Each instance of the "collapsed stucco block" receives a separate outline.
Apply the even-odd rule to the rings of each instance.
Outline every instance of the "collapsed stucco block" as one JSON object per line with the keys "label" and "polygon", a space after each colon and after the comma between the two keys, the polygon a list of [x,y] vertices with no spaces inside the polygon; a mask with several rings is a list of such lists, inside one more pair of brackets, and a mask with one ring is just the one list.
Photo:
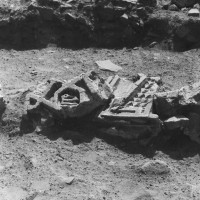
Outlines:
{"label": "collapsed stucco block", "polygon": [[167,129],[167,130],[182,129],[186,129],[184,128],[188,127],[189,123],[189,119],[187,117],[183,116],[174,116],[164,121],[164,124]]}
{"label": "collapsed stucco block", "polygon": [[109,85],[94,72],[90,70],[90,72],[81,75],[67,82],[63,82],[58,80],[48,81],[48,82],[37,87],[35,91],[27,95],[26,107],[28,112],[40,112],[43,108],[48,110],[56,117],[63,119],[70,117],[82,117],[88,114],[98,107],[105,104],[111,97],[112,95],[111,89]]}
{"label": "collapsed stucco block", "polygon": [[151,134],[156,135],[160,130],[160,126],[161,124],[158,115],[152,113],[153,103],[153,98],[159,87],[158,83],[156,82],[161,80],[158,78],[152,78],[148,77],[143,74],[138,74],[138,79],[134,81],[129,80],[121,78],[117,75],[111,78],[110,76],[107,81],[111,88],[112,88],[114,97],[111,102],[108,108],[101,112],[98,119],[111,123],[109,124],[123,124],[127,127],[127,124],[133,128],[129,129],[132,130],[131,137],[136,137],[138,134],[138,137],[145,133],[151,132]]}

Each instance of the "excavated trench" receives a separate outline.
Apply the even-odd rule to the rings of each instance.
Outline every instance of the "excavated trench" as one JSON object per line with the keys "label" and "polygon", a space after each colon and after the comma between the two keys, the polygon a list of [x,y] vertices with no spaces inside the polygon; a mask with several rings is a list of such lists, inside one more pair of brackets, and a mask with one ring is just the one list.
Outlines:
{"label": "excavated trench", "polygon": [[72,8],[71,7],[63,6],[57,3],[51,4],[47,4],[52,1],[39,1],[39,6],[32,3],[25,4],[25,6],[16,10],[12,10],[4,7],[0,9],[0,48],[4,48],[8,49],[12,48],[21,50],[26,49],[37,49],[44,48],[51,44],[61,47],[72,48],[102,47],[109,48],[117,48],[142,46],[145,47],[156,47],[163,50],[184,51],[194,48],[200,47],[200,40],[198,36],[200,32],[200,27],[198,18],[188,18],[184,13],[176,13],[160,10],[147,6],[142,7],[119,1],[112,2],[114,6],[107,6],[96,3],[92,4],[86,4],[80,3]]}
{"label": "excavated trench", "polygon": [[110,48],[120,48],[127,47],[132,48],[137,46],[150,47],[154,47],[159,49],[175,51],[185,51],[194,48],[199,48],[200,44],[199,34],[200,32],[200,26],[198,18],[194,18],[188,17],[186,13],[169,11],[157,9],[146,4],[142,6],[125,1],[113,1],[105,5],[101,2],[85,3],[80,2],[69,4],[63,4],[58,1],[45,1],[39,0],[36,4],[29,1],[24,1],[20,9],[12,9],[4,7],[0,7],[0,48],[4,48],[8,49],[12,48],[21,50],[26,49],[38,49],[47,47],[50,44],[60,47],[73,48],[101,47]]}

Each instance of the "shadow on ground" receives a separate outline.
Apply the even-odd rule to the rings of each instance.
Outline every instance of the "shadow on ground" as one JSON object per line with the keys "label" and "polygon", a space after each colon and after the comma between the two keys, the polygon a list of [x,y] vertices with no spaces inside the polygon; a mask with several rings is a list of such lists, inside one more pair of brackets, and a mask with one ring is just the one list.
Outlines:
{"label": "shadow on ground", "polygon": [[102,132],[98,125],[94,123],[87,123],[83,120],[81,124],[73,121],[69,122],[64,126],[56,126],[50,129],[45,130],[40,133],[45,136],[51,140],[57,140],[58,138],[62,138],[65,140],[71,140],[75,146],[82,143],[90,143],[94,138],[98,138],[128,154],[141,154],[145,157],[150,158],[154,157],[159,150],[176,160],[181,160],[184,158],[191,157],[200,153],[200,145],[190,140],[190,138],[182,133],[178,132],[172,134],[166,133],[161,132],[158,136],[154,138],[147,144],[142,144],[141,140],[130,140],[115,136],[112,136]]}

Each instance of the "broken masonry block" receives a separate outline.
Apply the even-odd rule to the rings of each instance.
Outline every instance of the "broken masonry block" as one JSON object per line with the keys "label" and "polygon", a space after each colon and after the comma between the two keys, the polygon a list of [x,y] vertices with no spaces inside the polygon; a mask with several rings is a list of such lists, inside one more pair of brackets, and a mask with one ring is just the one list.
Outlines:
{"label": "broken masonry block", "polygon": [[189,119],[184,116],[174,116],[164,121],[164,125],[167,130],[170,130],[179,129],[183,130],[188,127],[189,123]]}
{"label": "broken masonry block", "polygon": [[52,81],[48,81],[46,84],[42,84],[42,87],[37,87],[35,91],[27,95],[26,108],[28,113],[40,113],[44,109],[48,110],[55,118],[63,119],[75,117],[82,117],[90,113],[98,107],[103,105],[111,98],[112,94],[110,86],[94,72],[92,71],[85,74],[83,74],[67,82],[64,82],[56,80]]}
{"label": "broken masonry block", "polygon": [[187,115],[191,112],[200,113],[200,82],[197,82],[190,86],[186,86],[181,88],[181,89],[168,92],[166,92],[156,93],[155,96],[154,100],[156,113],[158,114],[160,118],[164,120],[171,117],[178,115],[183,115],[187,117]]}
{"label": "broken masonry block", "polygon": [[[157,93],[155,95],[154,101],[155,107],[155,111],[164,122],[165,127],[169,130],[173,130],[177,128],[183,129],[183,133],[189,136],[191,140],[195,141],[200,144],[200,88],[200,82],[197,82],[192,85],[186,86],[181,88],[181,89],[169,92]],[[176,116],[180,116],[181,114],[182,116],[181,118],[177,118]]]}
{"label": "broken masonry block", "polygon": [[161,79],[153,77],[155,78],[148,77],[143,74],[138,74],[138,79],[134,81],[129,80],[121,78],[117,75],[113,77],[109,77],[106,82],[109,84],[113,91],[114,98],[112,100],[108,108],[107,108],[100,113],[98,117],[100,121],[101,119],[105,123],[117,126],[129,126],[129,133],[121,135],[124,137],[133,138],[137,138],[142,136],[143,134],[146,135],[156,136],[160,130],[161,124],[157,114],[153,114],[153,101],[154,95],[157,91],[159,87],[158,83]]}
{"label": "broken masonry block", "polygon": [[99,69],[113,72],[119,72],[117,71],[122,70],[122,67],[119,66],[114,64],[109,60],[105,60],[103,61],[96,61],[97,66],[98,64]]}
{"label": "broken masonry block", "polygon": [[58,90],[55,93],[56,104],[61,108],[63,115],[64,118],[73,117],[82,117],[90,113],[100,106],[104,105],[112,96],[112,93],[110,88],[103,79],[100,78],[94,71],[87,73],[80,76],[74,79],[69,83],[65,84]]}
{"label": "broken masonry block", "polygon": [[199,17],[200,15],[199,9],[195,8],[193,8],[189,10],[188,15],[189,16],[195,17]]}

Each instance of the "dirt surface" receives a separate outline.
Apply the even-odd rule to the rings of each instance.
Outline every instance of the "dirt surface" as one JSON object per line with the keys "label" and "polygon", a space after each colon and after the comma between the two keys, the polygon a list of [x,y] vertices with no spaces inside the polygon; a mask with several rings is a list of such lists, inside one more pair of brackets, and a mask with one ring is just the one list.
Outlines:
{"label": "dirt surface", "polygon": [[[1,156],[0,163],[0,200],[51,200],[82,199],[93,200],[106,199],[110,200],[159,199],[200,199],[199,187],[200,175],[199,165],[200,161],[199,152],[199,145],[190,141],[187,137],[175,132],[173,137],[164,133],[149,145],[145,145],[145,141],[124,140],[119,138],[105,135],[98,129],[90,125],[82,127],[73,127],[68,130],[64,129],[53,129],[39,134],[35,132],[23,135],[19,132],[20,117],[23,112],[24,97],[28,89],[43,81],[53,78],[68,80],[82,73],[92,69],[97,71],[101,76],[106,77],[114,73],[99,71],[94,61],[110,59],[114,63],[123,67],[123,71],[117,74],[129,78],[139,72],[155,76],[161,75],[165,89],[174,89],[199,80],[200,74],[200,50],[194,50],[182,53],[167,52],[155,50],[141,49],[136,50],[124,48],[120,50],[100,49],[92,49],[72,50],[50,47],[46,49],[25,51],[5,50],[0,50],[0,80],[7,98],[8,104],[6,112],[3,117],[0,139]],[[161,160],[156,164],[151,164],[155,160]]]}

